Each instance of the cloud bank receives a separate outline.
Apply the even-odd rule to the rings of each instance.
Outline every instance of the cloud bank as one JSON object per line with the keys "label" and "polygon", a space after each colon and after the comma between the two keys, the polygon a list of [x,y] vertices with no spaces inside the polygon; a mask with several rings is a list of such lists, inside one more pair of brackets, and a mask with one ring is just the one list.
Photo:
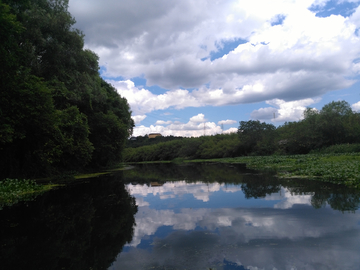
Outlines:
{"label": "cloud bank", "polygon": [[[277,0],[271,1],[253,0],[249,1],[163,0],[148,1],[144,0],[123,1],[105,0],[100,2],[93,0],[72,0],[70,4],[70,10],[77,20],[76,26],[84,31],[86,46],[94,51],[99,55],[103,73],[118,90],[120,94],[128,99],[138,124],[142,116],[155,110],[163,110],[168,108],[183,109],[189,107],[224,106],[264,102],[273,107],[261,108],[252,113],[251,118],[278,121],[292,121],[301,118],[302,109],[314,103],[323,95],[332,91],[347,88],[354,84],[360,70],[359,56],[360,46],[358,31],[360,27],[360,9],[357,4],[344,15],[317,16],[317,12],[324,9],[329,2],[325,0]],[[137,88],[131,80],[138,77],[146,79],[146,86]],[[164,94],[156,94],[145,88],[150,86],[158,86],[166,90]],[[121,77],[121,80],[111,79]]]}

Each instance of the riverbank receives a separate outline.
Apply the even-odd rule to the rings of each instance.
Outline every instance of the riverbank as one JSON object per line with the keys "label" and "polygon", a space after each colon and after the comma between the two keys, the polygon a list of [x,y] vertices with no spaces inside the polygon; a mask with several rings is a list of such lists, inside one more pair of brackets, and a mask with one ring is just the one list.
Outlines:
{"label": "riverbank", "polygon": [[218,163],[241,164],[246,165],[246,168],[274,172],[279,178],[305,178],[311,180],[321,181],[336,184],[341,184],[351,188],[360,188],[360,153],[335,153],[321,154],[317,153],[315,154],[293,155],[255,156],[244,156],[232,158],[198,159],[188,160],[190,159],[177,158],[172,161],[137,162],[140,163],[195,163],[199,162],[204,163]]}
{"label": "riverbank", "polygon": [[[251,169],[271,171],[281,178],[304,178],[313,180],[345,185],[351,188],[356,188],[360,189],[360,153],[332,153],[330,154],[317,154],[278,156],[247,156],[231,158],[203,159],[190,160],[184,159],[176,159],[172,161],[159,161],[162,163],[167,163],[171,162],[178,163],[194,163],[198,162],[207,163],[213,163],[246,164],[247,168]],[[11,205],[19,201],[32,200],[38,195],[59,185],[59,183],[54,184],[47,182],[50,180],[36,182],[31,180],[12,180],[2,180],[0,186],[0,208],[5,205]],[[73,175],[67,181],[74,181],[98,176],[120,170],[129,169],[122,164],[119,168],[97,173]],[[159,162],[142,162],[145,163],[159,163]]]}
{"label": "riverbank", "polygon": [[184,162],[210,162],[231,163],[235,164],[240,163],[245,163],[247,168],[261,170],[267,170],[274,171],[278,177],[285,178],[302,178],[338,184],[343,184],[349,187],[356,188],[360,188],[360,153],[347,153],[333,154],[312,154],[300,155],[278,156],[249,156],[232,158],[208,159],[187,160]]}

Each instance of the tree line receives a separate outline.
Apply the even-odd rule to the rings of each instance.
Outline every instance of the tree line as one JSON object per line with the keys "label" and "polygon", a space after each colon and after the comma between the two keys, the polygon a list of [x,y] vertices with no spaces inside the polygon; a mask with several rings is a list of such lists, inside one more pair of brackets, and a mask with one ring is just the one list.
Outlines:
{"label": "tree line", "polygon": [[[129,144],[125,151],[125,161],[131,162],[152,161],[172,160],[177,158],[192,159],[203,159],[231,157],[253,155],[270,155],[305,154],[318,151],[327,151],[350,152],[355,151],[360,152],[360,113],[354,112],[346,101],[334,101],[327,104],[320,110],[308,108],[304,111],[304,116],[303,120],[292,122],[287,122],[279,127],[263,122],[253,120],[247,121],[239,121],[238,133],[228,134],[220,134],[212,136],[204,136],[196,138],[177,138],[170,141],[150,144],[145,140],[146,145],[137,144],[136,146]],[[147,139],[151,141],[155,139]]]}
{"label": "tree line", "polygon": [[184,138],[180,136],[171,136],[173,135],[167,136],[158,136],[154,138],[149,138],[149,136],[147,134],[143,136],[132,137],[127,141],[126,146],[128,148],[135,148],[147,145],[151,145],[160,143],[165,142],[167,142],[175,140],[181,140]]}
{"label": "tree line", "polygon": [[114,87],[103,80],[99,74],[98,56],[90,50],[84,48],[84,34],[79,30],[73,28],[75,20],[68,11],[68,0],[0,0],[0,142],[0,176],[5,177],[34,176],[49,175],[67,171],[104,167],[120,162],[127,138],[132,134],[134,125],[127,100],[119,95]]}

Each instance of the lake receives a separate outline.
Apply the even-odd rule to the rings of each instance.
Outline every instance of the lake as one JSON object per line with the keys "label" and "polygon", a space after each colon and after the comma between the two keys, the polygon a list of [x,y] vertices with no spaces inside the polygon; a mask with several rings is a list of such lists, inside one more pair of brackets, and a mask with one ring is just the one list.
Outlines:
{"label": "lake", "polygon": [[111,270],[134,269],[220,269],[224,270],[297,269],[360,269],[360,191],[315,181],[278,179],[271,174],[248,170],[239,165],[219,164],[135,164],[131,169],[70,184],[63,188],[44,193],[31,201],[0,209],[0,269],[77,269],[107,269]]}

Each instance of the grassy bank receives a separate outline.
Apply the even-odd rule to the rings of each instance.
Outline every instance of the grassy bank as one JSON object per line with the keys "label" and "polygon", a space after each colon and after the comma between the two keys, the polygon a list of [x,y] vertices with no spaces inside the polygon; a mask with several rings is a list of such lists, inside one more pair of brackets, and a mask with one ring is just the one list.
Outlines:
{"label": "grassy bank", "polygon": [[340,184],[344,184],[350,187],[360,188],[360,153],[347,153],[333,154],[314,154],[300,155],[278,156],[252,156],[204,160],[197,160],[185,161],[188,162],[210,162],[233,163],[245,163],[248,168],[262,170],[268,170],[275,171],[279,177],[290,178],[306,178],[315,180]]}

